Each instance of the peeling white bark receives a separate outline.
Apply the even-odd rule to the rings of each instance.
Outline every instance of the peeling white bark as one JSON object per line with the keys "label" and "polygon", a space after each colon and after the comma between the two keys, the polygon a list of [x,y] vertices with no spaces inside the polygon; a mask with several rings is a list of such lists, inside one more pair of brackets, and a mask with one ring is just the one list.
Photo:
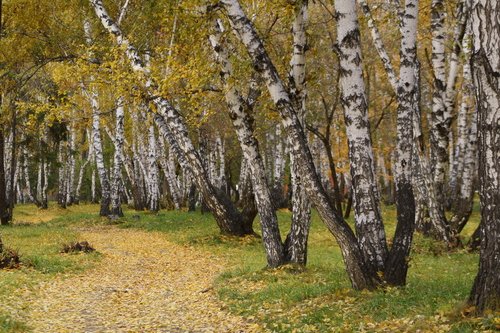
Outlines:
{"label": "peeling white bark", "polygon": [[359,240],[359,244],[368,262],[372,264],[379,272],[384,270],[387,253],[385,234],[380,209],[380,196],[378,191],[375,173],[372,143],[370,133],[365,87],[362,68],[362,58],[356,4],[354,0],[335,0],[335,7],[337,15],[337,29],[340,59],[340,69],[341,101],[343,106],[349,149],[351,176],[353,180],[353,194],[356,230]]}

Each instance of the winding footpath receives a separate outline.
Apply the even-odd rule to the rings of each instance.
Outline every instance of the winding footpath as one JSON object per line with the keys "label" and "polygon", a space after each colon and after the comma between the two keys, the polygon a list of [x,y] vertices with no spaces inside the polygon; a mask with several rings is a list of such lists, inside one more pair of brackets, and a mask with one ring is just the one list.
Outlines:
{"label": "winding footpath", "polygon": [[36,332],[167,332],[171,333],[184,332],[261,332],[259,326],[253,323],[246,322],[243,318],[229,314],[218,300],[211,287],[215,278],[223,269],[223,262],[218,258],[209,254],[167,241],[161,233],[126,230],[111,227],[82,231],[81,238],[91,243],[104,257],[95,267],[80,274],[67,277],[62,276],[48,282],[40,284],[31,297],[26,324]]}

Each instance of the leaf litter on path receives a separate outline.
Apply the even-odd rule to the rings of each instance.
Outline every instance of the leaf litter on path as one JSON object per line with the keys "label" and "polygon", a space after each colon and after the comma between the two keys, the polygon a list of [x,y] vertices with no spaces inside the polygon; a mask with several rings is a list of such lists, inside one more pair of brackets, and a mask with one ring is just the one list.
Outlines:
{"label": "leaf litter on path", "polygon": [[103,255],[103,259],[96,267],[78,275],[58,276],[53,280],[40,284],[37,291],[30,295],[26,324],[36,332],[229,332],[261,332],[260,326],[225,311],[212,290],[213,281],[224,268],[224,263],[214,255],[167,241],[163,234],[110,227],[83,231],[81,236],[88,240]]}

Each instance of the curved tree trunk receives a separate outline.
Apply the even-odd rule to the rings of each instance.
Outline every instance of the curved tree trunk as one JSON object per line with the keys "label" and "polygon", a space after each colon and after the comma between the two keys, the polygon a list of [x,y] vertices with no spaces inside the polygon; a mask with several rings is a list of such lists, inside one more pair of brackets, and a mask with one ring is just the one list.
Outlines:
{"label": "curved tree trunk", "polygon": [[268,267],[277,267],[285,262],[285,254],[283,245],[281,239],[277,218],[271,198],[271,192],[267,183],[266,172],[259,148],[258,142],[253,133],[253,128],[254,120],[251,115],[253,105],[243,98],[240,93],[234,86],[229,83],[232,73],[232,64],[230,63],[229,54],[225,46],[221,41],[221,35],[224,30],[221,20],[218,20],[215,27],[216,33],[210,36],[210,40],[213,48],[217,56],[217,60],[222,67],[221,76],[224,83],[226,92],[225,96],[231,119],[243,152],[244,158],[247,162],[251,172],[251,177],[253,190],[257,207],[261,220],[263,242],[266,250]]}

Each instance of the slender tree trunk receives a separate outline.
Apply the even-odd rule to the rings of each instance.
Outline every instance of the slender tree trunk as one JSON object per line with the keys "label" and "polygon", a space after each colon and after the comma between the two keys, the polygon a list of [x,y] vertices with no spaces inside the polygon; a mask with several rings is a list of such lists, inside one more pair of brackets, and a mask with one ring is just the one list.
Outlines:
{"label": "slender tree trunk", "polygon": [[[311,206],[304,189],[306,185],[301,177],[299,166],[293,154],[290,154],[291,181],[292,191],[292,220],[290,232],[288,234],[285,243],[285,248],[288,261],[296,264],[305,266],[307,262],[307,248],[308,238],[311,221]],[[305,55],[307,47],[307,41],[306,30],[308,18],[308,1],[305,0],[297,4],[295,19],[292,26],[293,42],[293,55],[290,63],[291,69],[289,75],[289,80],[291,89],[290,93],[302,125],[303,127],[306,114],[306,100],[307,96],[306,77],[306,59]]]}
{"label": "slender tree trunk", "polygon": [[373,265],[373,270],[384,272],[385,262],[388,252],[386,244],[385,234],[379,205],[380,201],[380,196],[378,192],[375,174],[373,152],[370,134],[365,87],[362,72],[360,38],[355,0],[336,0],[335,6],[338,17],[337,23],[341,74],[340,80],[341,88],[341,101],[344,108],[344,114],[347,132],[351,173],[353,181],[353,195],[356,231],[359,239],[359,245],[365,257],[365,261]]}
{"label": "slender tree trunk", "polygon": [[23,159],[23,163],[22,172],[24,179],[24,192],[28,198],[29,203],[36,203],[36,200],[32,190],[30,178],[29,167],[29,156],[28,151],[26,147],[23,147],[22,153]]}
{"label": "slender tree trunk", "polygon": [[231,118],[243,152],[244,158],[247,162],[251,172],[252,185],[255,197],[257,207],[261,220],[263,241],[267,256],[267,262],[269,267],[277,267],[285,262],[285,254],[283,245],[281,239],[277,218],[273,204],[271,200],[271,192],[268,186],[264,164],[260,154],[258,142],[253,133],[253,128],[254,120],[251,115],[251,111],[252,105],[246,100],[244,100],[240,93],[234,86],[229,83],[232,73],[232,65],[229,59],[229,54],[225,46],[221,41],[221,36],[224,29],[220,20],[218,20],[215,27],[215,32],[210,38],[213,48],[217,56],[217,60],[221,66],[221,74],[225,87],[226,92],[225,96]]}
{"label": "slender tree trunk", "polygon": [[58,143],[58,184],[58,194],[57,199],[59,207],[65,209],[67,206],[67,192],[66,194],[67,186],[67,158],[64,146],[65,146],[65,142],[62,141]]}
{"label": "slender tree trunk", "polygon": [[80,202],[81,188],[83,182],[83,178],[85,173],[85,169],[94,158],[93,153],[93,145],[92,136],[89,132],[88,130],[86,131],[88,146],[88,152],[87,157],[84,162],[81,166],[79,172],[77,184],[75,189],[74,198],[75,203],[77,204]]}
{"label": "slender tree trunk", "polygon": [[48,181],[49,171],[50,165],[45,158],[42,158],[42,181],[41,202],[41,208],[44,209],[48,209],[48,191],[49,179]]}
{"label": "slender tree trunk", "polygon": [[[7,193],[6,182],[6,176],[4,166],[4,154],[5,150],[4,143],[5,142],[4,137],[4,132],[2,128],[0,128],[0,225],[6,225],[9,223],[8,214],[8,209],[6,193]],[[2,95],[0,92],[0,107],[2,106],[1,101],[2,103]],[[0,4],[1,6],[1,1]]]}
{"label": "slender tree trunk", "polygon": [[[98,99],[98,94],[94,87],[88,93],[92,111],[92,133],[95,157],[97,170],[101,187],[100,216],[109,216],[111,212],[110,207],[111,202],[110,193],[110,187],[108,173],[104,161],[103,149],[100,128],[100,115],[101,111]],[[85,36],[89,45],[93,42],[92,41],[90,26],[90,22],[86,20],[84,24],[84,28]]]}
{"label": "slender tree trunk", "polygon": [[284,174],[286,161],[285,160],[283,144],[281,130],[281,126],[277,123],[275,133],[275,156],[274,160],[273,185],[272,192],[273,202],[277,208],[282,208],[286,207],[286,202],[284,190]]}
{"label": "slender tree trunk", "polygon": [[473,54],[472,58],[474,83],[476,88],[476,98],[478,109],[479,157],[479,175],[481,206],[481,239],[479,269],[469,299],[469,303],[476,307],[476,311],[481,313],[487,310],[496,311],[500,310],[500,191],[500,57],[500,45],[500,1],[473,0],[472,8]]}
{"label": "slender tree trunk", "polygon": [[100,129],[100,110],[97,95],[94,91],[91,92],[92,118],[92,132],[94,149],[97,171],[101,188],[100,216],[108,216],[111,214],[110,207],[111,200],[110,195],[110,188],[108,174],[106,167],[104,163],[104,159]]}
{"label": "slender tree trunk", "polygon": [[156,137],[154,125],[150,124],[148,131],[148,171],[149,185],[148,189],[149,203],[148,207],[151,212],[158,212],[160,208],[159,205],[159,176],[157,162],[157,154],[156,147],[157,149]]}
{"label": "slender tree trunk", "polygon": [[477,113],[473,105],[473,90],[470,63],[470,55],[469,38],[464,38],[463,51],[466,59],[463,68],[462,101],[458,118],[458,138],[456,158],[458,160],[456,168],[456,178],[460,180],[461,185],[455,187],[456,195],[453,205],[453,210],[454,214],[450,223],[456,234],[460,233],[468,221],[473,209],[474,187],[474,180],[477,170]]}
{"label": "slender tree trunk", "polygon": [[430,151],[431,155],[431,170],[433,174],[433,181],[436,192],[436,199],[439,200],[439,205],[444,210],[445,189],[444,187],[447,167],[449,162],[448,157],[449,132],[451,121],[451,114],[448,114],[445,103],[446,81],[445,40],[445,13],[443,0],[432,0],[431,9],[432,50],[432,63],[434,79],[430,135],[431,147]]}
{"label": "slender tree trunk", "polygon": [[418,108],[418,92],[419,78],[417,74],[418,68],[417,50],[418,0],[406,0],[404,14],[401,26],[401,60],[398,93],[399,103],[397,117],[397,137],[396,156],[394,169],[396,193],[397,223],[394,239],[386,265],[385,277],[388,283],[395,285],[405,285],[408,267],[408,258],[411,246],[414,229],[415,217],[415,201],[412,183],[412,175],[413,129],[413,120],[414,114]]}
{"label": "slender tree trunk", "polygon": [[123,213],[121,205],[122,173],[123,160],[124,130],[124,102],[123,97],[119,97],[116,104],[115,113],[115,147],[111,187],[111,215],[122,217]]}
{"label": "slender tree trunk", "polygon": [[68,154],[67,152],[68,160],[68,164],[67,171],[68,173],[67,178],[67,182],[66,197],[67,205],[72,205],[75,200],[74,196],[75,184],[76,162],[75,156],[76,152],[76,131],[74,123],[72,123],[69,128],[69,134]]}

